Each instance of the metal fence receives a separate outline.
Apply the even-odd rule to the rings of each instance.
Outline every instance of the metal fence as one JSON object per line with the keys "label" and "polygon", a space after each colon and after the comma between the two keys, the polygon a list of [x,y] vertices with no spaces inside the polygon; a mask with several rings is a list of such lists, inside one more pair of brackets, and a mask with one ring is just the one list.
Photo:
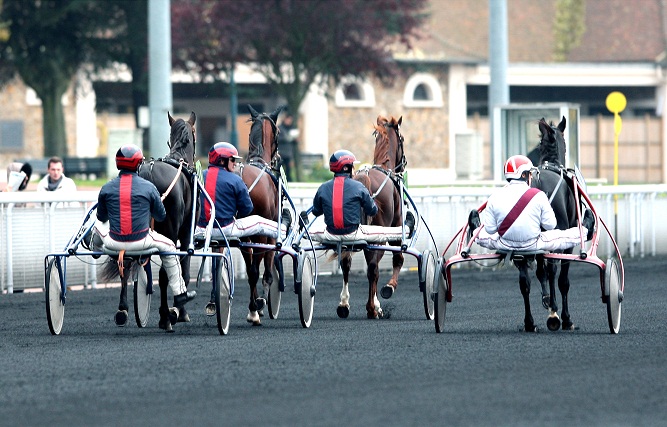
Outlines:
{"label": "metal fence", "polygon": [[[97,200],[97,191],[80,191],[69,195],[45,192],[0,193],[0,288],[3,293],[43,287],[44,277],[44,258],[47,254],[63,250],[69,239],[78,229],[87,211]],[[642,257],[648,255],[667,254],[667,240],[657,238],[667,234],[667,221],[660,221],[661,214],[667,211],[667,184],[654,185],[610,186],[592,186],[588,188],[588,194],[600,216],[606,222],[624,257]],[[408,190],[426,227],[422,227],[415,247],[420,251],[431,249],[440,255],[457,231],[466,222],[469,210],[480,206],[492,192],[495,184],[473,187],[416,187]],[[97,268],[105,257],[95,260],[88,256],[79,258],[73,257],[68,258],[67,285],[93,287],[97,286]],[[289,193],[298,211],[310,207],[317,185],[291,184]],[[338,271],[337,260],[329,261],[328,254],[318,254],[319,273],[335,275]],[[237,278],[245,278],[245,269],[239,250],[233,250],[234,268]],[[601,234],[599,253],[601,257],[614,254],[609,238]],[[364,256],[353,256],[352,272],[365,271]],[[200,257],[193,257],[191,276],[196,277],[200,264]],[[417,268],[415,257],[406,256],[404,268]],[[388,253],[382,260],[381,269],[391,269],[391,257]],[[285,273],[291,274],[291,260],[285,260]],[[153,268],[159,268],[159,258],[154,257]],[[436,248],[431,242],[428,230],[434,235]]]}

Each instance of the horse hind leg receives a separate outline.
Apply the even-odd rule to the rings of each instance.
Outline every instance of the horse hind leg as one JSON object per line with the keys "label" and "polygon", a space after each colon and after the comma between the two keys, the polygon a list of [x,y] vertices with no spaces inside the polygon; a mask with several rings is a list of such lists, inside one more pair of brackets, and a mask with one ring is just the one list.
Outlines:
{"label": "horse hind leg", "polygon": [[384,313],[379,300],[377,297],[377,285],[379,278],[379,264],[383,254],[385,254],[381,251],[364,251],[367,264],[367,276],[369,284],[369,292],[366,306],[368,319],[378,319],[384,317]]}
{"label": "horse hind leg", "polygon": [[404,262],[404,258],[403,254],[399,252],[395,252],[392,256],[392,276],[388,283],[383,286],[380,291],[381,296],[385,299],[390,299],[396,289],[398,285],[398,278],[399,274]]}
{"label": "horse hind leg", "polygon": [[547,328],[551,331],[557,331],[561,325],[561,320],[558,314],[558,306],[556,301],[555,284],[557,268],[557,264],[551,260],[546,266],[546,273],[549,286],[549,292],[550,304],[548,308],[549,312],[547,320]]}
{"label": "horse hind leg", "polygon": [[537,328],[535,327],[534,320],[532,316],[529,297],[530,293],[530,279],[528,275],[528,266],[526,261],[519,261],[515,263],[520,273],[519,283],[520,285],[520,290],[523,298],[525,311],[524,320],[524,330],[527,332],[536,332]]}
{"label": "horse hind leg", "polygon": [[121,288],[118,309],[114,317],[114,320],[117,326],[122,327],[126,326],[128,322],[129,315],[128,314],[129,310],[129,306],[127,296],[128,281],[128,277],[131,273],[129,263],[124,262],[123,271],[121,278]]}
{"label": "horse hind leg", "polygon": [[252,324],[254,326],[261,326],[261,320],[258,312],[263,309],[265,302],[264,298],[260,298],[257,291],[257,284],[259,280],[259,265],[263,256],[262,254],[255,254],[251,257],[251,261],[247,268],[247,272],[250,289],[250,299],[248,307],[248,314],[246,318],[247,322]]}
{"label": "horse hind leg", "polygon": [[337,314],[339,318],[348,318],[350,310],[349,298],[350,300],[349,285],[349,273],[351,268],[352,258],[352,254],[349,252],[345,252],[341,254],[341,267],[343,275],[343,286],[340,295],[340,299],[339,304],[337,308]]}
{"label": "horse hind leg", "polygon": [[575,326],[571,319],[569,311],[568,300],[568,295],[570,287],[569,276],[569,269],[570,263],[566,262],[561,264],[561,271],[559,275],[558,282],[558,287],[561,294],[562,300],[562,309],[561,313],[562,321],[562,330],[576,330]]}
{"label": "horse hind leg", "polygon": [[163,267],[161,267],[159,271],[160,304],[159,311],[160,317],[158,325],[160,329],[162,329],[168,332],[174,332],[172,325],[172,319],[173,317],[172,312],[169,307],[167,291],[168,285],[168,277]]}

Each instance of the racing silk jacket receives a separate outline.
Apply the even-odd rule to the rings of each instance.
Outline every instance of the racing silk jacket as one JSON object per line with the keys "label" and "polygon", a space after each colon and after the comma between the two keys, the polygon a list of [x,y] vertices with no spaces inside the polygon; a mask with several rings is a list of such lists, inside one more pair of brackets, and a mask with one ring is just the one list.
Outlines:
{"label": "racing silk jacket", "polygon": [[[512,225],[507,230],[501,239],[513,242],[531,242],[538,238],[542,230],[549,230],[554,229],[557,223],[554,212],[545,193],[540,191],[528,203]],[[489,234],[497,233],[500,226],[505,218],[521,197],[529,188],[526,182],[519,180],[512,180],[504,187],[498,190],[489,197],[487,204],[481,215],[481,221],[485,227],[485,231]]]}
{"label": "racing silk jacket", "polygon": [[[209,165],[208,169],[203,172],[204,187],[207,193],[214,202],[216,219],[221,228],[233,222],[235,217],[241,218],[249,215],[253,209],[253,205],[247,188],[241,177],[233,173],[218,165]],[[202,209],[197,226],[204,227],[207,225],[210,218],[210,206],[208,200],[202,195],[200,195]]]}
{"label": "racing silk jacket", "polygon": [[313,200],[313,215],[317,217],[323,214],[327,230],[332,234],[341,235],[355,232],[361,222],[361,207],[367,216],[374,216],[378,212],[378,208],[363,184],[350,178],[349,173],[335,174],[333,179],[326,182],[320,186]]}
{"label": "racing silk jacket", "polygon": [[102,222],[109,221],[109,235],[114,241],[129,242],[142,240],[149,232],[151,216],[157,221],[162,221],[166,219],[166,212],[158,191],[154,184],[133,172],[121,170],[118,176],[105,184],[101,189],[98,197],[97,218]]}

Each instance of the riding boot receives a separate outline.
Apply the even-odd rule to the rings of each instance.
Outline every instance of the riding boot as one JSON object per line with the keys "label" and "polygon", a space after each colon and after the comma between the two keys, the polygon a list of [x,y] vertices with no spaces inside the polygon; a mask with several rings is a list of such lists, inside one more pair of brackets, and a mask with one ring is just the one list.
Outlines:
{"label": "riding boot", "polygon": [[192,291],[187,291],[179,295],[175,295],[174,298],[174,307],[181,308],[188,302],[192,300],[196,297],[196,291],[194,290],[190,290]]}
{"label": "riding boot", "polygon": [[481,220],[480,222],[479,212],[475,209],[474,209],[470,211],[468,221],[468,240],[471,239],[473,234],[474,230],[481,226]]}
{"label": "riding boot", "polygon": [[409,210],[406,214],[405,225],[408,229],[407,239],[408,238],[409,239],[413,237],[416,222],[413,213]]}
{"label": "riding boot", "polygon": [[586,208],[582,221],[582,226],[587,228],[587,232],[586,241],[590,241],[592,238],[595,231],[595,219],[591,210]]}

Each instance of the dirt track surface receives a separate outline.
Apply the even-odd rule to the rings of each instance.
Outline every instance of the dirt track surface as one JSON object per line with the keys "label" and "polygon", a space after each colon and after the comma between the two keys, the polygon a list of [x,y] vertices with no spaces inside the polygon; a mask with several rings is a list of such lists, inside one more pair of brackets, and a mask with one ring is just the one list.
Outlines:
{"label": "dirt track surface", "polygon": [[[43,293],[0,295],[0,425],[42,426],[197,425],[234,426],[264,425],[295,426],[406,426],[413,425],[484,426],[660,426],[667,420],[667,337],[664,314],[667,303],[667,257],[626,260],[626,288],[620,335],[609,335],[605,305],[601,303],[597,268],[581,264],[572,268],[571,312],[578,331],[530,334],[519,331],[523,321],[523,307],[515,268],[454,270],[454,301],[448,305],[445,332],[437,335],[432,321],[426,321],[415,272],[402,273],[398,290],[390,300],[381,300],[390,318],[367,321],[364,307],[367,291],[365,275],[356,273],[350,286],[352,308],[349,319],[339,319],[336,314],[341,276],[320,276],[312,326],[308,330],[300,326],[296,294],[284,292],[279,319],[263,318],[264,327],[251,327],[245,320],[248,291],[244,281],[237,281],[229,335],[220,337],[214,319],[202,314],[210,286],[204,284],[197,299],[189,304],[192,323],[176,325],[176,333],[167,334],[157,328],[157,300],[153,301],[149,327],[116,327],[113,322],[118,296],[118,288],[69,292],[62,335],[52,337],[47,326]],[[533,315],[543,331],[546,317],[534,280],[532,296]]]}

